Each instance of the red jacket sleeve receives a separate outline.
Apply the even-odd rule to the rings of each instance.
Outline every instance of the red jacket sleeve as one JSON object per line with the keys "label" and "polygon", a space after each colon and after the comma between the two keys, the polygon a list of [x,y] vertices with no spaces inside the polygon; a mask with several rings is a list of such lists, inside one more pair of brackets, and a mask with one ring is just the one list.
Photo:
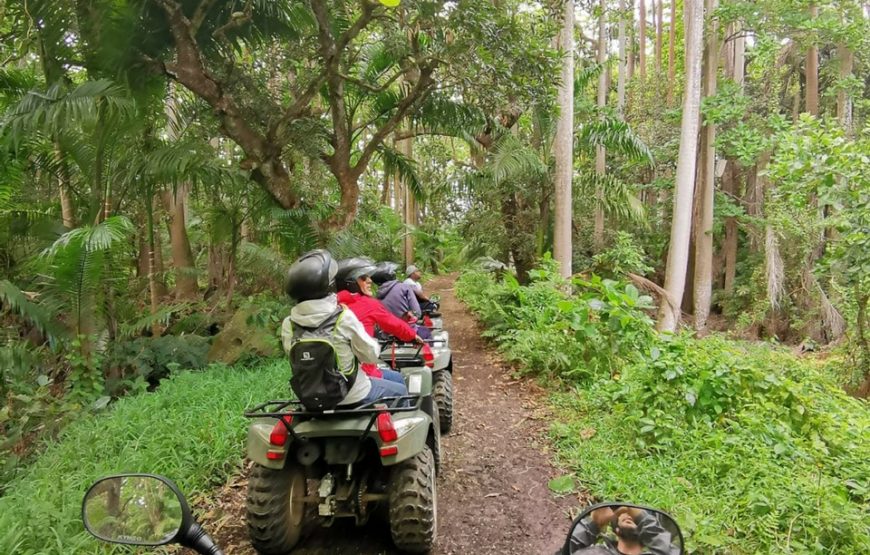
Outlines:
{"label": "red jacket sleeve", "polygon": [[385,332],[403,341],[410,342],[417,336],[416,332],[406,323],[388,311],[379,301],[372,299],[371,308],[371,315],[378,326]]}

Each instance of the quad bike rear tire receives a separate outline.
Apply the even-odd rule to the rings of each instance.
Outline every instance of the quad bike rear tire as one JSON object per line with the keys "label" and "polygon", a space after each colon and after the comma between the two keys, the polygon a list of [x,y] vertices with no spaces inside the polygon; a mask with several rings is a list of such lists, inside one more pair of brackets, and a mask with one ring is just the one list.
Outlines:
{"label": "quad bike rear tire", "polygon": [[427,446],[414,457],[400,463],[393,467],[388,487],[389,501],[389,521],[393,542],[401,550],[413,553],[429,553],[435,542],[437,530],[437,506],[436,473],[434,457],[430,448]]}
{"label": "quad bike rear tire", "polygon": [[435,373],[433,377],[433,387],[432,391],[433,397],[438,407],[438,411],[440,423],[440,433],[445,435],[449,433],[452,427],[453,421],[453,390],[452,373],[447,370],[442,370]]}
{"label": "quad bike rear tire", "polygon": [[250,540],[257,552],[266,555],[282,555],[290,551],[298,542],[302,533],[305,510],[305,505],[302,499],[306,494],[306,478],[304,468],[293,461],[289,461],[283,470],[274,470],[254,463],[249,478],[247,497],[247,521]]}

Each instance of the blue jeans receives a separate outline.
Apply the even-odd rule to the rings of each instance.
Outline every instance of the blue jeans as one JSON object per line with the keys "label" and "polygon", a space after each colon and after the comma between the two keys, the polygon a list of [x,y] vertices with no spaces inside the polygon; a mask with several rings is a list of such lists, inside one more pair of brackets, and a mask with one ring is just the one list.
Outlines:
{"label": "blue jeans", "polygon": [[371,389],[369,393],[362,401],[362,403],[370,403],[385,397],[395,397],[408,395],[408,390],[403,381],[401,384],[386,379],[378,378],[370,378],[371,385]]}
{"label": "blue jeans", "polygon": [[380,370],[382,373],[382,379],[400,384],[405,385],[405,381],[401,372],[393,370],[385,369],[381,368]]}

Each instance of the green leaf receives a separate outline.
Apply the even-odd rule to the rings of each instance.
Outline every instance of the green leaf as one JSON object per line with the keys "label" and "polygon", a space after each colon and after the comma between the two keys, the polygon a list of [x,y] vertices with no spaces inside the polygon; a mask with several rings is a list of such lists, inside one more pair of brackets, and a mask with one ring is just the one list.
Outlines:
{"label": "green leaf", "polygon": [[570,475],[564,475],[553,479],[548,482],[548,486],[551,491],[559,495],[566,495],[572,493],[575,489],[575,483],[573,477]]}

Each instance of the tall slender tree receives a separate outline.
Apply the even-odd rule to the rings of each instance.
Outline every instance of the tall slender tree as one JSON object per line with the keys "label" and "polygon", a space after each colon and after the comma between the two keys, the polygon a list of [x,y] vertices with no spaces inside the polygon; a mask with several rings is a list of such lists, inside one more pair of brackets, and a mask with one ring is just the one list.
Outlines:
{"label": "tall slender tree", "polygon": [[655,17],[655,69],[657,77],[661,73],[663,56],[663,10],[664,0],[656,0],[654,6],[656,16]]}
{"label": "tall slender tree", "polygon": [[647,21],[645,0],[639,0],[639,28],[638,53],[639,75],[642,82],[646,77],[646,55],[647,33],[646,29]]}
{"label": "tall slender tree", "polygon": [[562,56],[561,80],[558,91],[558,100],[560,112],[554,141],[555,173],[554,257],[560,267],[560,272],[563,277],[569,277],[572,273],[572,188],[573,166],[573,130],[574,38],[574,0],[564,0],[562,7],[562,25],[559,37],[559,45]]}
{"label": "tall slender tree", "polygon": [[[805,84],[806,88],[805,97],[805,111],[812,115],[819,116],[819,53],[815,38],[816,37],[812,37],[810,46],[807,50],[805,66]],[[810,7],[810,16],[814,23],[818,16],[818,6],[814,5]]]}
{"label": "tall slender tree", "polygon": [[[604,209],[604,194],[601,183],[606,171],[606,150],[604,146],[599,144],[596,148],[595,171],[597,177],[596,186],[593,238],[593,244],[596,250],[602,249],[604,244],[605,214]],[[598,63],[603,67],[607,60],[606,24],[606,0],[600,0],[600,9],[598,35]],[[597,104],[599,111],[602,115],[606,105],[607,89],[607,71],[602,70],[599,77],[597,96]]]}
{"label": "tall slender tree", "polygon": [[668,59],[668,75],[667,102],[669,106],[674,104],[674,93],[676,86],[676,27],[677,15],[676,4],[677,0],[670,0],[669,42]]}
{"label": "tall slender tree", "polygon": [[[741,24],[737,23],[730,25],[728,36],[734,38],[726,44],[726,53],[725,74],[733,80],[742,94],[744,87],[745,43],[744,31]],[[725,232],[723,244],[724,274],[724,291],[728,293],[733,291],[736,275],[736,268],[738,245],[738,236],[737,217],[730,216],[725,219]],[[723,191],[731,200],[739,197],[739,181],[741,173],[736,159],[728,159],[723,179]]]}
{"label": "tall slender tree", "polygon": [[[699,333],[705,332],[711,306],[713,275],[713,230],[715,175],[715,148],[716,128],[714,122],[706,121],[703,126],[701,137],[701,157],[700,180],[697,192],[698,204],[698,212],[694,227],[695,263],[693,295],[694,305],[694,328]],[[705,0],[705,6],[709,24],[704,52],[704,65],[703,96],[709,98],[715,96],[717,88],[718,60],[719,46],[717,24],[713,15],[717,5],[717,0]]]}
{"label": "tall slender tree", "polygon": [[624,113],[626,97],[626,82],[627,78],[626,55],[626,4],[625,0],[620,0],[619,8],[618,31],[618,54],[619,58],[618,63],[617,88],[617,109],[620,115]]}
{"label": "tall slender tree", "polygon": [[658,320],[658,329],[665,331],[674,331],[680,319],[680,304],[684,293],[690,241],[692,210],[700,113],[701,71],[701,58],[703,31],[703,6],[700,0],[684,0],[684,25],[686,41],[686,83],[684,95],[679,152],[678,158],[672,220],[664,289],[666,294],[661,303]]}

